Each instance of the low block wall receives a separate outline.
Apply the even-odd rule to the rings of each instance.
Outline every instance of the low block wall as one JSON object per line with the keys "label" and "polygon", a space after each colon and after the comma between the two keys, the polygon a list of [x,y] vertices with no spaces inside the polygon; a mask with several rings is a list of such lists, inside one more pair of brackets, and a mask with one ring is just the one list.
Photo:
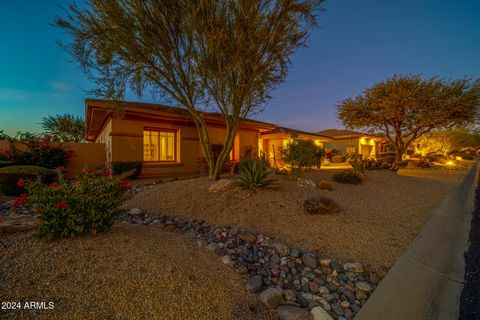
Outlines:
{"label": "low block wall", "polygon": [[[72,151],[72,157],[66,167],[66,176],[70,178],[74,177],[80,173],[83,168],[91,168],[104,167],[106,161],[105,144],[101,143],[80,143],[68,142],[64,144],[67,150]],[[4,140],[0,140],[0,151],[10,147],[10,143]],[[26,147],[23,143],[16,143],[15,147],[23,151]],[[59,143],[53,143],[54,145]]]}

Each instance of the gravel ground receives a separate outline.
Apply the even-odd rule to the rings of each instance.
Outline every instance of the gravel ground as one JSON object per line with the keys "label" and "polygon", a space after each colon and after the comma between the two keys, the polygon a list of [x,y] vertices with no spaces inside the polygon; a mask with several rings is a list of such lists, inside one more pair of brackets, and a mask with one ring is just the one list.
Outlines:
{"label": "gravel ground", "polygon": [[[276,176],[278,189],[263,189],[253,194],[238,187],[218,193],[209,193],[208,188],[212,183],[206,178],[175,181],[159,185],[136,195],[126,203],[125,208],[140,208],[147,211],[167,215],[177,215],[204,220],[213,225],[234,225],[284,241],[291,246],[318,251],[320,254],[342,262],[350,260],[362,262],[383,276],[397,258],[415,236],[433,211],[456,183],[463,173],[457,171],[447,173],[440,171],[433,171],[426,176],[417,177],[415,172],[404,171],[401,176],[389,171],[367,171],[365,182],[361,185],[347,185],[332,182],[333,192],[305,187],[298,187],[295,180],[288,177]],[[326,196],[334,199],[339,205],[341,212],[335,215],[315,216],[306,214],[303,208],[303,201],[312,196]],[[317,182],[331,178],[332,171],[323,170],[310,173],[308,177]]]}
{"label": "gravel ground", "polygon": [[276,314],[262,305],[255,296],[244,287],[245,279],[225,266],[211,253],[197,247],[193,242],[173,233],[162,232],[159,228],[120,224],[114,226],[109,233],[90,237],[52,241],[39,240],[32,232],[0,236],[1,255],[0,260],[0,301],[42,301],[55,303],[55,310],[0,310],[0,319],[276,319]]}

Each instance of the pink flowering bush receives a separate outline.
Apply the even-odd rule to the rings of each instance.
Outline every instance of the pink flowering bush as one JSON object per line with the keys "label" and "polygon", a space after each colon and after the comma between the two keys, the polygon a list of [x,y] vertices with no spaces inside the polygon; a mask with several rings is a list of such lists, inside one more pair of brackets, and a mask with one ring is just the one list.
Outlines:
{"label": "pink flowering bush", "polygon": [[21,206],[26,202],[36,206],[36,210],[40,215],[40,236],[53,238],[79,235],[89,233],[94,234],[108,231],[113,223],[114,214],[116,210],[127,198],[127,192],[131,187],[123,175],[119,177],[113,176],[109,170],[98,172],[94,170],[84,170],[82,174],[76,181],[70,182],[65,180],[60,170],[58,169],[59,181],[46,186],[39,180],[31,182],[25,182],[25,187],[28,191],[29,196],[23,195],[17,201],[16,206]]}

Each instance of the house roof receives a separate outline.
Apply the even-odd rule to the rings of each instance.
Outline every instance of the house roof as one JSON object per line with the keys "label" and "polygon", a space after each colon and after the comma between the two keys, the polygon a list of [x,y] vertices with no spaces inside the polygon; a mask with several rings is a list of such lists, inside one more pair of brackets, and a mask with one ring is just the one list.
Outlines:
{"label": "house roof", "polygon": [[344,129],[337,129],[331,128],[333,129],[330,129],[319,131],[316,133],[323,135],[336,139],[348,139],[364,137],[378,138],[378,136],[373,134]]}
{"label": "house roof", "polygon": [[293,135],[297,136],[302,139],[320,140],[325,142],[332,141],[332,138],[322,134],[304,131],[284,127],[276,126],[273,130],[267,131],[262,133],[262,137],[290,137]]}
{"label": "house roof", "polygon": [[[193,123],[189,111],[184,108],[149,103],[116,101],[112,100],[86,99],[85,103],[86,111],[86,132],[88,141],[95,141],[98,135],[102,130],[108,119],[115,114],[127,114],[131,117],[142,118],[156,118],[167,119],[173,121],[185,123]],[[244,119],[240,125],[244,127],[250,127],[265,130],[270,130],[276,127],[274,124],[251,119]],[[223,123],[221,114],[214,112],[201,112],[207,124],[219,124]]]}

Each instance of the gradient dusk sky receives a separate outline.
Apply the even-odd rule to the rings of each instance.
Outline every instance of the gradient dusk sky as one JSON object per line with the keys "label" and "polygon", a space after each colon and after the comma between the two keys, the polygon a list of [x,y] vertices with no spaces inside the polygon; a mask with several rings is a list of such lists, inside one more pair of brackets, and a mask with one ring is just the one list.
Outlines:
{"label": "gradient dusk sky", "polygon": [[[345,98],[358,95],[367,87],[391,75],[413,73],[429,77],[457,78],[461,77],[480,78],[480,0],[363,0],[330,0],[325,5],[327,11],[319,17],[319,27],[314,30],[308,42],[309,48],[299,50],[293,58],[293,64],[286,82],[275,91],[264,112],[255,118],[293,128],[315,131],[340,126],[335,117],[336,103]],[[69,3],[61,0],[26,1],[0,0],[0,32],[2,44],[0,52],[0,129],[12,134],[19,130],[26,131],[39,131],[41,118],[50,114],[67,112],[84,115],[84,100],[87,96],[85,92],[91,85],[78,66],[55,42],[65,35],[49,25],[54,16],[63,14],[61,7]],[[153,102],[147,97],[140,99],[132,95],[126,100]]]}

